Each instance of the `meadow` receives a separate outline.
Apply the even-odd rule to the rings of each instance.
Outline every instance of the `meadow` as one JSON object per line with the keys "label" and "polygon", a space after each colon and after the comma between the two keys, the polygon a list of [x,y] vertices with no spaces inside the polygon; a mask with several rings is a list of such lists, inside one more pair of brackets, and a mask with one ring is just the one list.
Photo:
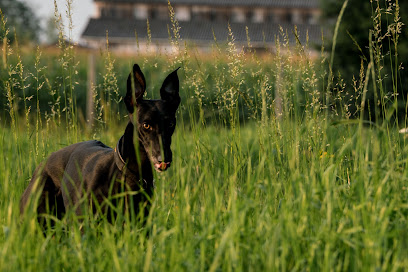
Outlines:
{"label": "meadow", "polygon": [[[397,93],[404,92],[394,76],[386,79],[395,81],[394,90],[384,90],[381,63],[384,52],[373,50],[369,61],[355,78],[354,84],[346,84],[336,75],[332,75],[332,62],[326,53],[311,54],[307,44],[291,43],[284,32],[279,35],[274,52],[259,54],[249,44],[245,52],[236,46],[231,32],[227,45],[214,45],[212,51],[203,57],[177,37],[177,22],[173,22],[174,35],[170,38],[179,53],[129,56],[116,55],[108,50],[96,53],[96,82],[94,87],[93,123],[88,125],[85,112],[88,52],[66,43],[61,39],[57,49],[24,47],[8,44],[3,36],[1,67],[0,163],[0,271],[326,271],[403,271],[408,269],[408,141],[398,130],[407,126],[407,119],[398,117]],[[148,97],[157,98],[161,82],[170,70],[179,67],[181,106],[178,111],[177,128],[172,140],[173,160],[171,169],[155,176],[156,186],[150,214],[144,224],[125,214],[112,223],[89,214],[79,219],[69,211],[62,221],[48,217],[56,225],[43,232],[36,222],[35,212],[29,212],[22,218],[19,213],[19,200],[36,166],[52,152],[77,141],[97,139],[112,147],[123,133],[128,119],[122,99],[125,91],[125,81],[133,63],[139,63],[147,79]],[[369,108],[368,97],[375,97],[381,102]],[[2,28],[8,28],[3,19]],[[388,54],[396,57],[396,51]]]}

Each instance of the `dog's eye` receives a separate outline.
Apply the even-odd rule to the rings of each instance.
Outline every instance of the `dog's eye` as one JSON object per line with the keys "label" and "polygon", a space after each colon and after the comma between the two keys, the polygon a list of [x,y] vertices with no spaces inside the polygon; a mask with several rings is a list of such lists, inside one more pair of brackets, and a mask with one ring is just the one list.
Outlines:
{"label": "dog's eye", "polygon": [[172,128],[176,125],[173,123],[169,123],[169,127]]}
{"label": "dog's eye", "polygon": [[147,130],[151,130],[152,129],[150,125],[147,123],[143,123],[143,128]]}

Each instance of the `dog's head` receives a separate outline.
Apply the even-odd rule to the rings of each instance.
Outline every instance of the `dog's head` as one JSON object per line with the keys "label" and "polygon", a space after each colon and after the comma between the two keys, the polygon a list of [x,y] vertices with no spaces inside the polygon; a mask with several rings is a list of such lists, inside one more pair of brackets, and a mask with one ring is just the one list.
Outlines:
{"label": "dog's head", "polygon": [[146,90],[146,83],[145,78],[139,66],[135,64],[127,80],[127,93],[124,99],[132,123],[137,128],[139,140],[143,146],[147,153],[156,170],[160,172],[168,169],[172,161],[171,141],[171,137],[174,132],[176,123],[176,111],[180,103],[179,88],[179,81],[177,73],[177,69],[168,75],[164,81],[160,90],[161,100],[144,100],[143,96]]}

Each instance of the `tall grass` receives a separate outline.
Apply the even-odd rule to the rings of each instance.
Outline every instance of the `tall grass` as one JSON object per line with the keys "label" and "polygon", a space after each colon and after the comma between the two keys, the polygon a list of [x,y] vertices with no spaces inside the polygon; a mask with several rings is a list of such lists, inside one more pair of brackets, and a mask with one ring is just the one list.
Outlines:
{"label": "tall grass", "polygon": [[[382,50],[377,50],[380,42],[396,43],[390,50],[398,49],[397,29],[391,37],[371,42],[372,53],[368,67],[363,66],[353,85],[349,87],[331,73],[331,63],[324,54],[319,58],[311,58],[307,44],[290,45],[290,36],[282,29],[276,40],[276,52],[261,56],[253,50],[241,51],[230,28],[227,46],[215,45],[213,51],[204,58],[182,40],[174,13],[170,5],[169,37],[177,51],[159,56],[138,56],[131,60],[116,56],[107,49],[97,64],[99,74],[95,88],[95,126],[90,134],[81,118],[81,99],[86,68],[85,55],[65,42],[62,30],[57,57],[52,57],[52,52],[38,48],[34,61],[24,55],[23,50],[16,50],[3,37],[1,75],[7,106],[7,114],[1,114],[0,150],[2,159],[0,165],[0,271],[37,270],[199,271],[352,270],[408,270],[408,184],[406,138],[398,133],[398,125],[407,121],[394,122],[389,117],[375,123],[364,120],[368,92],[377,92],[379,100],[386,99],[380,85]],[[88,213],[84,218],[76,218],[70,211],[61,221],[49,216],[48,221],[56,225],[44,232],[37,226],[34,211],[21,218],[18,205],[19,199],[34,169],[49,153],[69,144],[94,137],[113,147],[124,130],[127,119],[121,100],[127,75],[134,61],[140,64],[147,80],[149,98],[157,98],[160,85],[167,73],[179,66],[181,104],[176,132],[173,138],[173,162],[170,170],[155,176],[156,186],[150,214],[144,224],[125,214],[112,223]],[[398,4],[387,9],[398,17]],[[398,65],[393,70],[397,93]],[[394,113],[393,105],[381,112]],[[357,112],[351,112],[351,105],[357,105]],[[8,27],[2,18],[2,28]],[[57,23],[60,17],[56,6]],[[384,11],[373,9],[373,14]]]}

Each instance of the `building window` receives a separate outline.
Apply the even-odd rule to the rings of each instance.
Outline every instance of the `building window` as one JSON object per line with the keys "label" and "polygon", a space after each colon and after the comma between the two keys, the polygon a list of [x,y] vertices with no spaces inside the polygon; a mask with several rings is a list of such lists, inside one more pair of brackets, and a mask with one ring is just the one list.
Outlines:
{"label": "building window", "polygon": [[231,16],[229,12],[225,10],[221,11],[218,14],[218,20],[225,22],[229,22],[231,18]]}
{"label": "building window", "polygon": [[175,12],[176,19],[180,21],[190,21],[191,19],[191,12],[189,8],[187,7],[176,7]]}
{"label": "building window", "polygon": [[111,18],[115,18],[120,16],[120,10],[115,7],[109,6],[101,8],[101,16],[104,17]]}
{"label": "building window", "polygon": [[275,12],[270,11],[267,15],[265,20],[267,21],[265,22],[272,23],[279,23],[281,22],[280,17],[282,16],[278,16],[280,15],[273,13]]}
{"label": "building window", "polygon": [[216,11],[212,10],[211,10],[209,15],[210,21],[215,21],[217,19],[217,15]]}
{"label": "building window", "polygon": [[158,12],[155,8],[151,8],[148,13],[148,18],[152,20],[156,19],[158,16],[157,17],[158,13]]}
{"label": "building window", "polygon": [[191,19],[194,20],[198,21],[205,20],[210,20],[210,8],[208,7],[194,6],[193,5],[191,13],[192,11]]}
{"label": "building window", "polygon": [[246,21],[246,15],[244,11],[240,9],[235,9],[234,11],[233,9],[232,16],[232,22],[237,23],[242,23]]}
{"label": "building window", "polygon": [[138,20],[146,20],[148,17],[148,7],[144,5],[139,5],[141,6],[136,6],[134,10],[134,17]]}
{"label": "building window", "polygon": [[246,12],[245,17],[245,21],[252,22],[254,18],[254,12],[251,10],[250,10]]}
{"label": "building window", "polygon": [[264,14],[264,10],[260,9],[256,9],[255,11],[254,9],[253,15],[251,19],[252,22],[257,23],[263,23],[265,21]]}
{"label": "building window", "polygon": [[305,14],[305,22],[309,23],[307,24],[311,24],[313,25],[318,24],[318,15],[314,14],[309,12],[310,13]]}
{"label": "building window", "polygon": [[293,23],[294,20],[293,15],[291,12],[287,12],[283,17],[283,20],[281,20],[285,23]]}
{"label": "building window", "polygon": [[157,9],[157,15],[156,13],[157,19],[163,20],[167,20],[169,17],[169,11],[167,5],[162,5],[164,6],[159,6],[155,9]]}
{"label": "building window", "polygon": [[291,23],[296,24],[302,24],[304,20],[303,21],[303,16],[301,12],[298,10],[293,10],[291,13],[292,17],[291,15]]}
{"label": "building window", "polygon": [[103,6],[100,10],[100,16],[102,17],[106,17],[106,8],[104,7]]}

